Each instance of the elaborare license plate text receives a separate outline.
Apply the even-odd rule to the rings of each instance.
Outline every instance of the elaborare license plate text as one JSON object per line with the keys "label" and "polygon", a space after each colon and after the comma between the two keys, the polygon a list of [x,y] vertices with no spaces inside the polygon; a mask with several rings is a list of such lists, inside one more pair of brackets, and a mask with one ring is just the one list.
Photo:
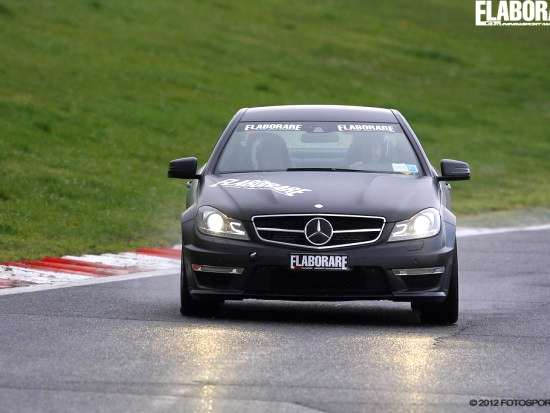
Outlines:
{"label": "elaborare license plate text", "polygon": [[290,254],[290,270],[337,270],[342,271],[349,270],[348,261],[348,257],[345,255],[331,255],[309,254]]}

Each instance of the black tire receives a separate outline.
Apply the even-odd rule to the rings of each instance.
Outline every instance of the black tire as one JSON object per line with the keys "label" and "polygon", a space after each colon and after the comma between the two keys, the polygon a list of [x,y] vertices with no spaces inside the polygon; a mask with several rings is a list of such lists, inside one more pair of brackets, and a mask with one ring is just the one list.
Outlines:
{"label": "black tire", "polygon": [[413,302],[412,305],[413,310],[420,312],[420,319],[423,324],[434,324],[449,325],[457,322],[459,313],[459,291],[458,268],[458,257],[456,243],[453,258],[453,263],[449,288],[448,294],[444,302],[438,303],[431,303],[421,302],[417,303]]}
{"label": "black tire", "polygon": [[211,313],[217,309],[219,305],[223,303],[224,299],[219,299],[215,297],[205,297],[200,299],[192,297],[189,291],[189,287],[186,274],[187,269],[185,260],[182,255],[181,265],[180,286],[180,312],[183,316],[198,315]]}

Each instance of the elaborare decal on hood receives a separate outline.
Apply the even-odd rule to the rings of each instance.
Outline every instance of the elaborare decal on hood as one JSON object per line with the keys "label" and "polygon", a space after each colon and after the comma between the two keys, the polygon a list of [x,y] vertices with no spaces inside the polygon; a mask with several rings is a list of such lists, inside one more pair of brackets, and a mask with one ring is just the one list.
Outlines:
{"label": "elaborare decal on hood", "polygon": [[209,186],[212,187],[217,187],[217,186],[257,190],[269,190],[290,197],[307,192],[311,192],[313,190],[292,186],[279,184],[268,180],[252,180],[248,179],[244,180],[236,179],[231,178],[219,181]]}

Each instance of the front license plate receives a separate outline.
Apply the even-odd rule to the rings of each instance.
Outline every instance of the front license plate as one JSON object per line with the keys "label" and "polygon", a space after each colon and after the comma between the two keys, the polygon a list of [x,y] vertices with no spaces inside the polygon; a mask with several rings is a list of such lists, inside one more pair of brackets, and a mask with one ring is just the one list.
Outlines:
{"label": "front license plate", "polygon": [[345,271],[349,270],[348,261],[348,257],[345,255],[332,255],[310,254],[290,254],[290,270],[313,270],[328,271],[332,270],[341,271]]}

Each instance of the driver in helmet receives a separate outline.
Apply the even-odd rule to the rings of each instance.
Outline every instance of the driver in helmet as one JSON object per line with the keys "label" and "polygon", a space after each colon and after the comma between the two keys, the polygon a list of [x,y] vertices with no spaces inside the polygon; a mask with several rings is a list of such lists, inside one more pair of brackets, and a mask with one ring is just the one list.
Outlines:
{"label": "driver in helmet", "polygon": [[349,167],[352,169],[357,169],[373,171],[391,171],[391,161],[389,158],[389,142],[384,134],[369,134],[365,136],[365,134],[354,134],[354,139],[352,144],[350,147],[350,160]]}

